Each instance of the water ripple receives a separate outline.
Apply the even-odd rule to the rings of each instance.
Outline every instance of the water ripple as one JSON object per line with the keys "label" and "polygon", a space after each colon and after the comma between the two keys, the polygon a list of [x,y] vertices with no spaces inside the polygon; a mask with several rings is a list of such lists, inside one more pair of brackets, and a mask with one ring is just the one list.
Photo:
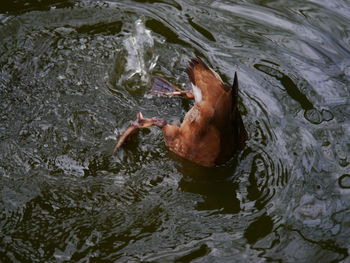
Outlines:
{"label": "water ripple", "polygon": [[[71,261],[82,262],[98,260],[125,262],[152,261],[255,262],[266,261],[325,262],[347,260],[349,229],[349,105],[349,5],[344,1],[265,1],[249,0],[239,4],[229,1],[172,1],[164,0],[134,1],[60,1],[53,3],[27,0],[10,4],[0,11],[0,113],[0,258],[4,261]],[[178,123],[191,106],[191,101],[149,96],[149,83],[153,75],[165,77],[180,88],[188,86],[187,63],[194,56],[202,56],[229,84],[237,71],[240,84],[240,108],[249,137],[245,148],[224,166],[205,170],[167,152],[160,129],[139,132],[116,156],[111,154],[117,136],[141,110],[145,116],[159,116]]]}

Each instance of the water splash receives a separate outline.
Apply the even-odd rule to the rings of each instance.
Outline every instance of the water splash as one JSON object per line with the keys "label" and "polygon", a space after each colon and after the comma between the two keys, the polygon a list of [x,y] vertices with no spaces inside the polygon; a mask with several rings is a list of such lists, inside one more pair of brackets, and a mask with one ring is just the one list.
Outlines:
{"label": "water splash", "polygon": [[115,63],[115,84],[118,86],[125,86],[129,92],[136,92],[143,86],[147,85],[150,80],[150,73],[155,66],[158,58],[154,49],[154,41],[150,30],[146,29],[143,19],[137,19],[134,23],[129,36],[123,40],[123,46],[117,55]]}

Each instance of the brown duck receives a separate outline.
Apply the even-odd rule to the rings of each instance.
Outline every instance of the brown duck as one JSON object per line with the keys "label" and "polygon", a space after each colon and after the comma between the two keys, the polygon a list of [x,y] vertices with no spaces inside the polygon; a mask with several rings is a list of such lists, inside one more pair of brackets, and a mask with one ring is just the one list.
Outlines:
{"label": "brown duck", "polygon": [[166,146],[172,151],[178,155],[202,166],[211,167],[222,164],[229,160],[239,148],[243,146],[247,136],[242,119],[237,107],[238,91],[238,81],[236,72],[232,88],[225,84],[217,73],[210,68],[199,58],[194,58],[189,62],[188,73],[192,86],[192,91],[178,89],[162,78],[156,77],[152,90],[157,93],[176,96],[180,96],[195,100],[193,107],[187,112],[181,125],[169,124],[163,119],[157,117],[149,118],[144,118],[141,113],[138,113],[137,118],[125,132],[121,135],[115,148],[114,152],[118,150],[130,135],[134,133],[141,128],[146,128],[152,126],[157,126],[162,129]]}

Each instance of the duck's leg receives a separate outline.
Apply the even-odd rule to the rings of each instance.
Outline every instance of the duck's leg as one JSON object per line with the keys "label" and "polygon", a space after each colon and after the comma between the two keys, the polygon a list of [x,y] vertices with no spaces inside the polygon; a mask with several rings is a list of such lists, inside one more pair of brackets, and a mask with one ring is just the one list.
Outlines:
{"label": "duck's leg", "polygon": [[127,128],[119,138],[117,143],[115,147],[114,146],[113,154],[118,151],[119,148],[125,143],[128,138],[139,130],[143,128],[147,128],[153,126],[161,127],[161,128],[167,124],[166,120],[157,117],[149,118],[144,118],[141,112],[140,111],[137,115],[137,119]]}
{"label": "duck's leg", "polygon": [[157,76],[153,78],[152,89],[151,87],[151,92],[154,93],[167,96],[178,96],[189,99],[194,99],[194,94],[193,96],[192,90],[184,90],[180,89],[169,82],[163,78]]}

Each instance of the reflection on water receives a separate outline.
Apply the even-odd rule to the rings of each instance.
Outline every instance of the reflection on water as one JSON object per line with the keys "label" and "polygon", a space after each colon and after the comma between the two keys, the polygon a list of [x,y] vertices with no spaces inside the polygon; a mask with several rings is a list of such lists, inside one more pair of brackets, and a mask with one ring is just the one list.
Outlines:
{"label": "reflection on water", "polygon": [[[350,5],[343,1],[263,1],[251,0],[240,3],[232,1],[124,1],[15,1],[0,8],[0,195],[0,260],[6,262],[46,261],[169,262],[346,262],[349,258],[349,201],[350,68],[349,35]],[[117,136],[141,110],[146,116],[159,116],[179,123],[192,103],[178,98],[165,98],[149,95],[149,87],[152,76],[163,76],[176,85],[186,87],[188,83],[186,69],[188,61],[195,56],[203,57],[230,84],[236,70],[240,80],[240,107],[249,137],[245,148],[224,166],[209,169],[197,166],[168,152],[163,142],[160,129],[139,132],[115,157],[111,153]]]}

